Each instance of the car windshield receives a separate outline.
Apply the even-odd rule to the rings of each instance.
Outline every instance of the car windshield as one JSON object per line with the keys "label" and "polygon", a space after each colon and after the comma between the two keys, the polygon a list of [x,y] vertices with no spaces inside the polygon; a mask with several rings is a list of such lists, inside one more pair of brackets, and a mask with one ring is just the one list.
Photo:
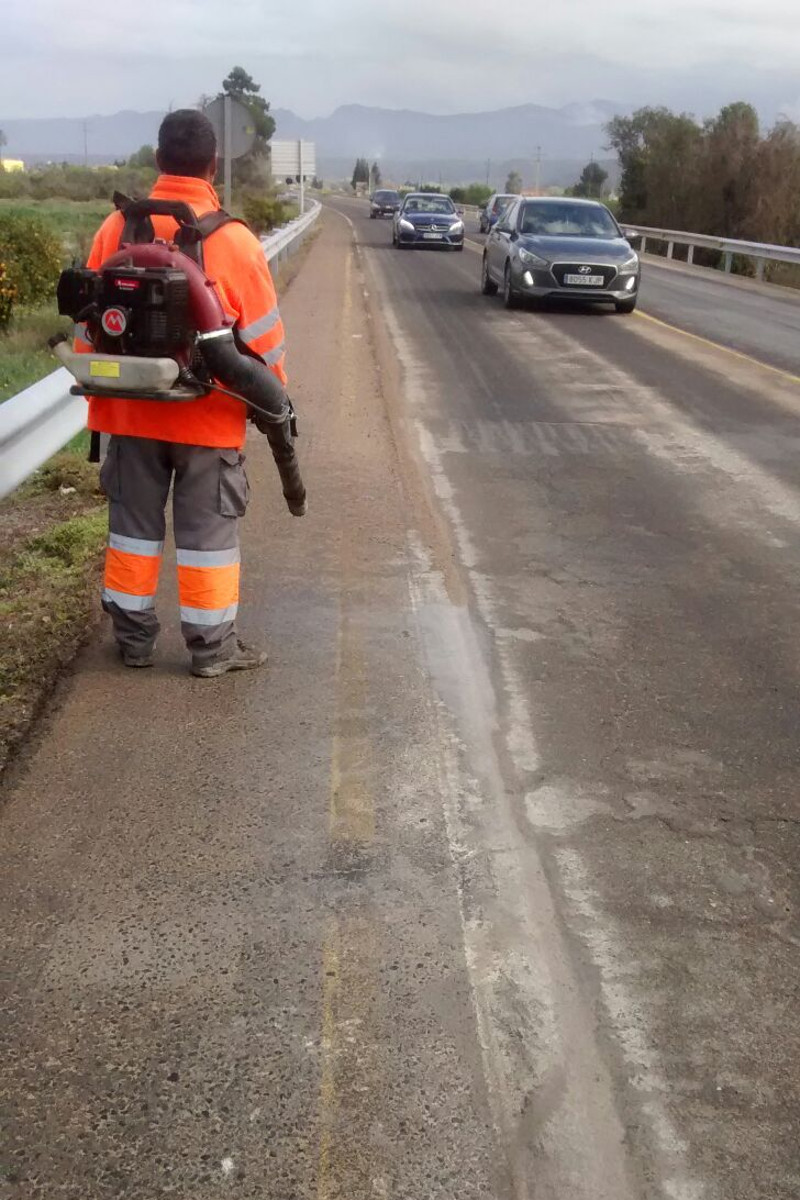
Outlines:
{"label": "car windshield", "polygon": [[412,196],[407,199],[404,206],[404,212],[412,213],[450,214],[455,212],[455,207],[449,198],[441,196]]}
{"label": "car windshield", "polygon": [[397,192],[389,190],[381,190],[374,193],[374,200],[381,202],[394,202],[399,198]]}
{"label": "car windshield", "polygon": [[503,195],[501,196],[497,196],[493,204],[493,212],[501,214],[508,208],[512,200],[515,198],[514,195]]}
{"label": "car windshield", "polygon": [[554,201],[550,203],[529,204],[523,207],[519,228],[520,233],[537,236],[573,237],[607,239],[620,237],[620,233],[610,213],[601,205],[585,205]]}

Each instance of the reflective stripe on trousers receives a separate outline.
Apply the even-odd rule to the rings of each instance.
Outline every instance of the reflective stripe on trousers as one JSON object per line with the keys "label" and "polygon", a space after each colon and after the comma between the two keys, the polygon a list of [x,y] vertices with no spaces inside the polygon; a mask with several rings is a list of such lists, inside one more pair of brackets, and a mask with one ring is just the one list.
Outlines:
{"label": "reflective stripe on trousers", "polygon": [[164,545],[164,541],[129,537],[111,531],[106,553],[103,596],[104,601],[115,604],[126,612],[142,612],[154,607]]}
{"label": "reflective stripe on trousers", "polygon": [[191,625],[212,626],[234,621],[238,610],[240,566],[240,553],[238,547],[215,551],[179,549],[177,551],[178,579],[181,620]]}

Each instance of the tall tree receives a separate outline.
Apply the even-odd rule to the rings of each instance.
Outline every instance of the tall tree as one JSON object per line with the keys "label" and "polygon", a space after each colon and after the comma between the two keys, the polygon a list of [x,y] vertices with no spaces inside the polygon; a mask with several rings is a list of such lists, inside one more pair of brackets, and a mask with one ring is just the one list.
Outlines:
{"label": "tall tree", "polygon": [[376,160],[372,165],[370,170],[372,185],[375,188],[380,187],[382,182],[382,174],[379,165]]}
{"label": "tall tree", "polygon": [[659,224],[668,224],[676,220],[696,191],[696,176],[702,131],[693,119],[685,114],[675,115],[665,108],[645,108],[637,110],[629,117],[615,117],[606,127],[610,147],[617,152],[621,168],[620,199],[623,218],[632,222]]}
{"label": "tall tree", "polygon": [[758,183],[751,198],[752,205],[747,236],[770,243],[793,246],[800,244],[800,127],[784,118],[760,141],[753,178]]}
{"label": "tall tree", "polygon": [[506,181],[505,188],[505,192],[515,194],[521,191],[523,184],[522,178],[518,171],[512,170],[509,174]]}
{"label": "tall tree", "polygon": [[609,173],[592,159],[583,169],[579,180],[571,190],[573,196],[579,197],[599,199],[603,196]]}
{"label": "tall tree", "polygon": [[354,190],[356,189],[358,184],[369,184],[370,176],[370,168],[367,158],[359,157],[356,161],[352,177],[351,183]]}
{"label": "tall tree", "polygon": [[261,87],[242,67],[236,66],[231,71],[222,84],[223,92],[247,107],[253,115],[256,134],[257,138],[266,143],[275,132],[275,122],[269,111],[270,104],[260,95]]}
{"label": "tall tree", "polygon": [[255,132],[254,144],[249,153],[235,160],[233,167],[234,180],[238,184],[264,184],[268,179],[269,141],[275,130],[275,121],[269,111],[269,103],[260,95],[261,87],[242,67],[236,65],[222,82],[222,94],[226,94],[246,107],[252,115]]}
{"label": "tall tree", "polygon": [[707,231],[734,238],[745,238],[751,235],[749,223],[753,214],[759,182],[756,172],[760,137],[758,114],[750,104],[738,102],[724,107],[716,117],[706,122],[704,129],[704,149],[700,190],[704,204],[704,221]]}

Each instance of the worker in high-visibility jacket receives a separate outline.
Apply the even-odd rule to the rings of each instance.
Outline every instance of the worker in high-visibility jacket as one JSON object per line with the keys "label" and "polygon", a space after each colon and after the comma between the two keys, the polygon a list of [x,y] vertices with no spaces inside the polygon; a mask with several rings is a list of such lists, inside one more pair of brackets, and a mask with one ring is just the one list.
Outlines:
{"label": "worker in high-visibility jacket", "polygon": [[[133,667],[151,666],[159,625],[154,605],[165,536],[165,507],[171,485],[182,633],[192,656],[192,673],[206,678],[257,667],[266,661],[266,654],[246,647],[236,634],[240,563],[238,520],[245,512],[249,491],[242,452],[248,423],[244,404],[214,390],[200,399],[178,402],[90,397],[88,423],[91,430],[112,435],[100,479],[109,501],[109,535],[102,602],[111,619],[124,664]],[[284,332],[272,278],[259,241],[243,224],[232,222],[221,227],[203,243],[205,271],[214,283],[226,314],[234,319],[237,337],[286,384]],[[160,173],[150,198],[186,202],[198,218],[221,208],[213,184],[217,166],[216,140],[212,124],[197,110],[180,110],[167,115],[159,130],[157,161]],[[118,211],[108,217],[94,239],[87,265],[95,269],[118,250],[125,217]],[[178,227],[170,216],[152,217],[156,237],[170,238]],[[89,351],[90,347],[77,326],[75,349]]]}

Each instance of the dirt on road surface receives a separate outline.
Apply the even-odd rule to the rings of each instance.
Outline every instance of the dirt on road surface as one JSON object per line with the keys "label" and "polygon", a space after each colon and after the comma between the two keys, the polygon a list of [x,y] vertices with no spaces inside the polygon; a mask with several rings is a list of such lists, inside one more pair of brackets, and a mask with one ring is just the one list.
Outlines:
{"label": "dirt on road surface", "polygon": [[[169,558],[158,603],[165,626],[154,671],[123,671],[106,635],[84,653],[37,741],[9,780],[0,822],[4,851],[4,966],[2,1199],[359,1200],[797,1200],[798,1164],[796,885],[789,860],[799,814],[785,798],[794,778],[786,740],[797,707],[793,679],[775,671],[786,718],[760,772],[729,763],[720,745],[747,726],[708,698],[757,670],[750,659],[704,659],[708,692],[698,683],[705,613],[696,612],[697,643],[678,635],[698,596],[679,575],[680,541],[691,530],[691,568],[718,598],[721,551],[737,574],[722,618],[738,630],[737,599],[785,632],[792,606],[768,572],[744,576],[742,543],[765,528],[764,496],[777,523],[795,520],[780,484],[748,478],[737,537],[723,545],[711,518],[729,499],[731,458],[709,463],[702,440],[662,410],[658,379],[636,383],[565,329],[510,328],[472,303],[473,256],[398,255],[353,204],[325,214],[322,231],[283,305],[310,513],[300,522],[286,514],[265,441],[247,444],[252,497],[244,527],[242,635],[271,649],[269,671],[206,681],[188,677]],[[659,331],[637,337],[648,371],[659,366]],[[702,368],[682,358],[674,372],[681,397]],[[761,788],[763,833],[738,809]],[[682,675],[697,697],[676,715]],[[657,467],[672,458],[686,469],[675,482]],[[692,487],[703,497],[702,515],[679,498]],[[646,600],[623,611],[620,598],[624,586]],[[635,427],[639,462],[622,443]],[[481,352],[506,347],[502,366]],[[583,371],[600,372],[590,396]],[[552,406],[537,425],[530,409]]]}

